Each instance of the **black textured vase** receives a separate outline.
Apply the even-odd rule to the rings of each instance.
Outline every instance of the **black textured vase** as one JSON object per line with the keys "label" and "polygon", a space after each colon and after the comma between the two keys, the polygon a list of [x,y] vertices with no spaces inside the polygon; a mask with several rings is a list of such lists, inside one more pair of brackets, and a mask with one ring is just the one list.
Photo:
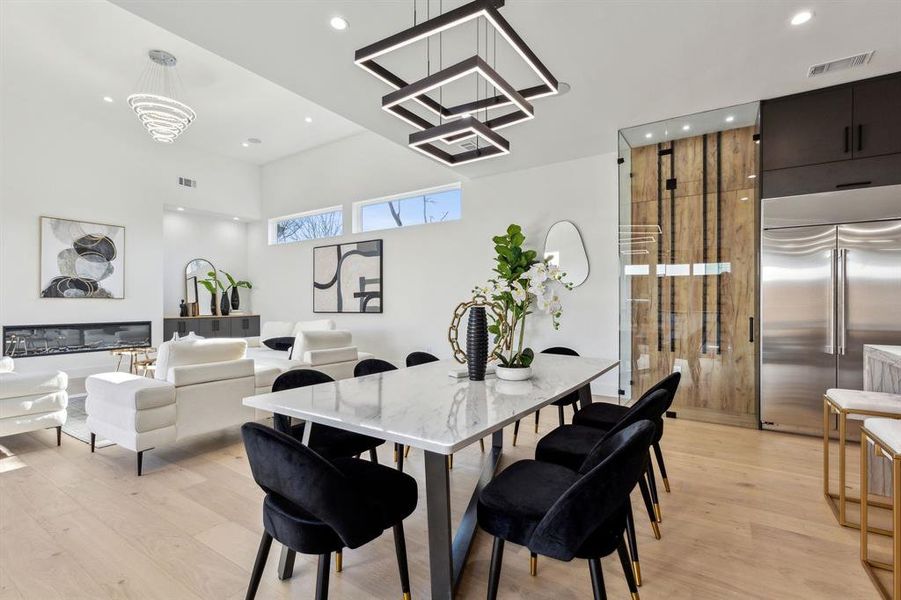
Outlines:
{"label": "black textured vase", "polygon": [[233,287],[231,291],[231,310],[238,310],[240,307],[240,298],[239,293],[237,287]]}
{"label": "black textured vase", "polygon": [[488,338],[486,310],[484,306],[470,307],[467,332],[467,346],[466,350],[469,379],[475,381],[482,381],[485,377],[488,354]]}
{"label": "black textured vase", "polygon": [[217,315],[217,296],[214,292],[212,295],[211,293],[210,307],[211,315],[213,316]]}
{"label": "black textured vase", "polygon": [[229,298],[227,293],[222,293],[220,301],[220,316],[228,316],[230,311],[230,303]]}

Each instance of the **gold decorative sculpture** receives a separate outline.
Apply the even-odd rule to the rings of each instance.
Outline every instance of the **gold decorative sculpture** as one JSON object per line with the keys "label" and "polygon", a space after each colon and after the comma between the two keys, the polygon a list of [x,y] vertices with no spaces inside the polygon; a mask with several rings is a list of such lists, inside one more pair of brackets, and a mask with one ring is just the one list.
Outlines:
{"label": "gold decorative sculpture", "polygon": [[464,365],[467,361],[467,356],[464,350],[460,347],[458,339],[459,335],[459,326],[462,318],[471,307],[484,306],[490,310],[494,323],[498,324],[501,334],[497,336],[495,344],[488,357],[488,362],[496,360],[501,351],[507,349],[510,341],[509,326],[505,321],[503,308],[499,303],[491,302],[484,296],[476,295],[469,301],[459,303],[455,309],[448,331],[448,340],[452,349],[454,359]]}

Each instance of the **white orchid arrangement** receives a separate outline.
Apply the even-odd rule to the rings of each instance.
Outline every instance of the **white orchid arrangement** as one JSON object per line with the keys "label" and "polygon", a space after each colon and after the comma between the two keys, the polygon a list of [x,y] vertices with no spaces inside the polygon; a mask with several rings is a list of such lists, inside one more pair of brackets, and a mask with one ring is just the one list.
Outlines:
{"label": "white orchid arrangement", "polygon": [[546,260],[538,260],[535,250],[522,250],[525,238],[519,226],[514,224],[508,227],[506,235],[494,237],[497,265],[494,270],[498,276],[489,280],[485,286],[477,286],[474,290],[474,295],[489,298],[502,307],[504,325],[496,320],[489,328],[489,332],[494,335],[496,343],[506,336],[499,359],[502,367],[523,368],[530,366],[534,358],[533,349],[524,346],[526,316],[532,313],[533,307],[551,316],[554,328],[558,330],[563,308],[559,293],[562,289],[571,290],[573,285],[565,281],[566,273]]}

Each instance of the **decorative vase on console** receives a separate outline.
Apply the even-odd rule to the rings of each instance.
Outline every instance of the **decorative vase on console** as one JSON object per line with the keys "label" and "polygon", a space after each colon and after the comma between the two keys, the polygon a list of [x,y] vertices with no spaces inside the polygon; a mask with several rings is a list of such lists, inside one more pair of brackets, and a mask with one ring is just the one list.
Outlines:
{"label": "decorative vase on console", "polygon": [[211,302],[210,307],[211,315],[215,317],[218,313],[217,306],[217,295],[214,291],[211,294]]}
{"label": "decorative vase on console", "polygon": [[466,354],[469,379],[473,381],[483,381],[485,377],[488,357],[488,329],[486,311],[484,306],[472,306],[469,311],[467,331],[467,343]]}
{"label": "decorative vase on console", "polygon": [[488,298],[501,306],[501,315],[487,328],[501,348],[497,354],[499,364],[496,368],[497,378],[512,381],[528,380],[532,374],[531,366],[534,359],[534,350],[524,346],[526,316],[533,313],[533,308],[551,315],[554,328],[558,329],[563,306],[557,293],[560,289],[572,289],[572,285],[564,280],[565,274],[556,266],[545,260],[538,260],[536,251],[522,249],[525,238],[519,225],[511,224],[503,236],[495,236],[492,240],[497,253],[495,271],[497,276],[489,280],[487,286],[475,288],[474,293]]}
{"label": "decorative vase on console", "polygon": [[222,316],[229,316],[231,302],[230,304],[229,295],[224,292],[220,294],[220,304],[219,302],[220,314]]}

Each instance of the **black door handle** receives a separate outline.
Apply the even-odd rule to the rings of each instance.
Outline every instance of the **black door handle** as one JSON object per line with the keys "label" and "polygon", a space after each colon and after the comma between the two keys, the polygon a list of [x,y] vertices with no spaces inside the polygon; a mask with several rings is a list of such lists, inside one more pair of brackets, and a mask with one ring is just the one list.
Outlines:
{"label": "black door handle", "polygon": [[862,124],[858,124],[857,129],[857,151],[862,151],[862,138],[863,126]]}
{"label": "black door handle", "polygon": [[754,342],[754,332],[755,334],[754,325],[754,317],[752,316],[750,317],[749,318],[749,342]]}
{"label": "black door handle", "polygon": [[850,150],[850,127],[845,125],[844,132],[844,153],[848,153]]}

